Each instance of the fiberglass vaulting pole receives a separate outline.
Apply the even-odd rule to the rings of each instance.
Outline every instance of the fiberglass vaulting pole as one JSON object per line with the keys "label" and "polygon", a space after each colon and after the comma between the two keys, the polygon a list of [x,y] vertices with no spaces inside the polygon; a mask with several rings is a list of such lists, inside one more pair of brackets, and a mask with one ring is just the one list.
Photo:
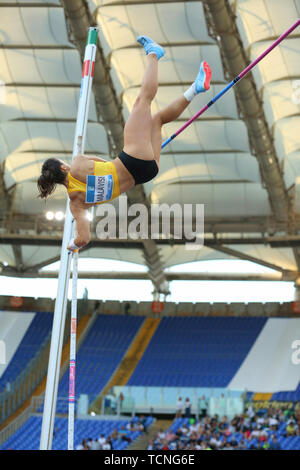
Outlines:
{"label": "fiberglass vaulting pole", "polygon": [[256,59],[252,62],[239,74],[223,89],[208,103],[182,126],[172,135],[162,143],[161,147],[162,149],[166,146],[181,133],[211,106],[229,90],[240,80],[254,68],[257,64],[286,38],[292,32],[300,25],[300,19],[299,19],[286,31],[275,41]]}
{"label": "fiberglass vaulting pole", "polygon": [[[73,255],[67,250],[68,243],[74,235],[75,223],[69,207],[69,201],[67,201],[66,210],[66,215],[63,236],[57,294],[54,313],[47,377],[40,445],[40,450],[51,450],[52,444],[57,396],[61,358],[63,338],[65,323],[71,260]],[[98,34],[97,28],[93,27],[88,30],[87,41],[85,51],[78,109],[72,159],[79,153],[83,153],[84,151],[89,106],[95,59]]]}

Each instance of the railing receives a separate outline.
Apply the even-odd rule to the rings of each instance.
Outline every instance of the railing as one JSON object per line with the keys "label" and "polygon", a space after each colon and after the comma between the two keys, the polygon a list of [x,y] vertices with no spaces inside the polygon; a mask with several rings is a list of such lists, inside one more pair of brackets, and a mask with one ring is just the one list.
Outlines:
{"label": "railing", "polygon": [[[234,390],[218,387],[213,388],[187,387],[166,387],[132,386],[113,386],[111,395],[104,397],[107,399],[111,397],[111,401],[117,409],[119,413],[142,413],[175,414],[179,396],[182,398],[182,407],[183,411],[186,396],[190,399],[190,404],[191,413],[198,418],[201,413],[201,401],[207,402],[207,410],[210,415],[219,414],[219,416],[226,415],[232,419],[235,414],[242,414],[245,408],[246,390]],[[119,410],[119,404],[121,393],[123,396],[122,404]]]}
{"label": "railing", "polygon": [[101,404],[101,416],[114,416],[120,418],[123,413],[131,415],[131,417],[135,417],[135,400],[130,398],[126,400],[122,403],[119,396],[116,400],[112,399],[110,395],[104,395]]}
{"label": "railing", "polygon": [[19,375],[14,382],[10,384],[10,390],[0,393],[0,425],[19,408],[24,404],[41,381],[46,372],[49,353],[49,342],[51,333],[49,333],[36,355],[29,362],[24,370]]}
{"label": "railing", "polygon": [[0,432],[0,445],[1,445],[13,434],[27,421],[33,411],[32,402],[29,407],[28,407],[14,420],[10,423],[1,431]]}
{"label": "railing", "polygon": [[[32,414],[37,413],[42,413],[42,409],[44,401],[44,396],[35,396],[31,398],[30,405],[18,416],[2,430],[0,432],[0,446],[24,424],[29,418]],[[67,398],[62,400],[68,401]]]}

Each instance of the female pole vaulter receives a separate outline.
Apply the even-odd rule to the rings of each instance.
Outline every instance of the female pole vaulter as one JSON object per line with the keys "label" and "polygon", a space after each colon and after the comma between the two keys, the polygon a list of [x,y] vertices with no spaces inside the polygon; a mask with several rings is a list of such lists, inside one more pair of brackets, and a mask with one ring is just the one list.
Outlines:
{"label": "female pole vaulter", "polygon": [[77,232],[77,237],[69,242],[68,251],[78,250],[88,244],[90,240],[90,223],[86,216],[86,210],[92,206],[111,201],[137,184],[143,184],[153,179],[158,174],[162,140],[161,131],[164,124],[176,120],[188,106],[194,97],[210,88],[211,70],[206,61],[201,62],[199,71],[196,79],[183,95],[179,97],[164,109],[153,115],[151,113],[151,104],[157,92],[158,86],[158,60],[165,55],[164,49],[147,36],[139,36],[137,40],[143,47],[147,55],[146,66],[139,94],[124,128],[124,148],[114,161],[107,161],[95,156],[77,155],[70,165],[60,159],[50,158],[43,163],[41,175],[37,182],[40,198],[46,198],[54,192],[57,184],[65,185],[70,201],[70,210],[76,222]]}

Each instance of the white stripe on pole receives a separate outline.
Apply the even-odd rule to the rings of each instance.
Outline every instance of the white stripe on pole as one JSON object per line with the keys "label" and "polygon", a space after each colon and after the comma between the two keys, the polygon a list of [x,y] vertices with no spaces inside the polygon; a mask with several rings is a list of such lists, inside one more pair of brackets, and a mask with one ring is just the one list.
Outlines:
{"label": "white stripe on pole", "polygon": [[[61,357],[67,302],[71,256],[67,249],[68,244],[74,233],[74,220],[69,208],[69,201],[67,201],[66,208],[66,215],[63,236],[57,294],[55,305],[52,332],[49,357],[47,378],[42,425],[40,444],[40,450],[50,450],[52,446],[53,433],[55,416]],[[97,35],[97,28],[89,28],[87,45],[85,51],[83,70],[83,76],[81,82],[80,96],[78,108],[72,159],[79,153],[83,153],[84,149],[87,122],[92,81],[92,75],[96,53]]]}

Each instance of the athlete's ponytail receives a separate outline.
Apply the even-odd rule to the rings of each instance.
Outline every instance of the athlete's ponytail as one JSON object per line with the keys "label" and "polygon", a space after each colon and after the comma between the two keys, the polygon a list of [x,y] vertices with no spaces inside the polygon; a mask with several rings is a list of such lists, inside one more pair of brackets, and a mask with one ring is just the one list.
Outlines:
{"label": "athlete's ponytail", "polygon": [[55,189],[57,184],[63,184],[66,178],[66,174],[61,168],[61,163],[58,159],[52,158],[48,158],[44,163],[42,167],[42,172],[37,182],[39,193],[39,198],[45,198],[52,194]]}

